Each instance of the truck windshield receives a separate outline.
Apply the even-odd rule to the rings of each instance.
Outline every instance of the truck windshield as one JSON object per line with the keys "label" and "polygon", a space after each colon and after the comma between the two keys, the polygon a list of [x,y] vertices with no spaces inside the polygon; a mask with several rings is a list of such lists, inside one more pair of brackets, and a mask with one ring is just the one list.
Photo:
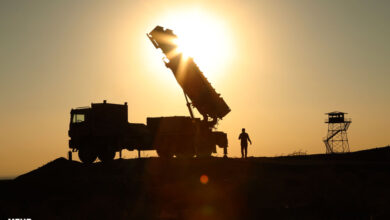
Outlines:
{"label": "truck windshield", "polygon": [[85,117],[84,114],[74,114],[72,118],[72,123],[80,123],[85,121]]}

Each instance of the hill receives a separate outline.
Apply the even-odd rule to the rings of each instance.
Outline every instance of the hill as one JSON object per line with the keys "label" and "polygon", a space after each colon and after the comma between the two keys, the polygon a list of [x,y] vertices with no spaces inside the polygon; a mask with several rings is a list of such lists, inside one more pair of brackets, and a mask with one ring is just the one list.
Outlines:
{"label": "hill", "polygon": [[10,218],[19,217],[37,219],[390,219],[390,172],[390,147],[383,147],[369,150],[337,155],[315,155],[268,158],[229,159],[217,158],[182,160],[177,159],[163,160],[159,158],[119,159],[109,164],[95,163],[89,166],[63,158],[59,158],[37,169],[18,177],[14,180],[0,182],[1,189],[0,210],[1,217]]}

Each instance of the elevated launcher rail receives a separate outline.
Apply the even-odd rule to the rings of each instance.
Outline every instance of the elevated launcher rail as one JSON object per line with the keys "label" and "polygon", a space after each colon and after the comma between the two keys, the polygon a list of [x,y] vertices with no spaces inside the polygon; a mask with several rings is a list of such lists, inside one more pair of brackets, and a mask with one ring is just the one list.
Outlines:
{"label": "elevated launcher rail", "polygon": [[[156,48],[160,48],[165,55],[164,64],[170,69],[171,69],[177,81],[182,88],[187,102],[191,117],[194,117],[191,109],[191,105],[196,108],[203,117],[205,121],[209,122],[212,127],[217,123],[218,119],[221,119],[231,111],[229,107],[220,95],[215,90],[201,71],[192,58],[183,58],[182,53],[178,52],[175,40],[177,37],[172,30],[164,28],[160,26],[156,26],[147,36]],[[187,96],[188,96],[192,103],[188,102]],[[212,121],[207,120],[211,117]]]}

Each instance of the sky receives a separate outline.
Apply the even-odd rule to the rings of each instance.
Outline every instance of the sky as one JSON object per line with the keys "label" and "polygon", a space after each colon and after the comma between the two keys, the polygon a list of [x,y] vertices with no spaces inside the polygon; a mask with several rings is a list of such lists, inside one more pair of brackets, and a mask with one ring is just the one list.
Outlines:
{"label": "sky", "polygon": [[[146,1],[94,0],[73,1],[29,0],[11,1],[1,0],[0,8],[0,177],[12,177],[25,173],[61,156],[66,157],[68,149],[70,109],[106,100],[111,103],[129,103],[129,122],[146,123],[146,117],[189,115],[181,89],[170,71],[163,64],[161,51],[156,50],[146,36],[157,24],[173,29],[175,33],[185,35],[189,29],[182,29],[184,23],[189,19],[194,23],[192,28],[203,36],[202,42],[208,34],[214,40],[195,54],[194,59],[216,90],[220,93],[232,110],[219,124],[218,130],[228,133],[230,157],[240,157],[240,149],[237,137],[244,126],[254,143],[249,148],[249,156],[271,156],[286,155],[296,151],[303,151],[309,154],[324,153],[325,149],[322,139],[326,134],[325,113],[337,110],[347,112],[352,121],[348,134],[351,151],[389,145],[390,71],[390,1],[331,0],[327,1],[303,0],[263,0],[186,1],[170,0],[164,1],[150,0]],[[135,152],[127,152],[125,158],[135,157]],[[142,156],[155,156],[154,152],[143,152]],[[217,156],[222,156],[222,150],[218,149]]]}

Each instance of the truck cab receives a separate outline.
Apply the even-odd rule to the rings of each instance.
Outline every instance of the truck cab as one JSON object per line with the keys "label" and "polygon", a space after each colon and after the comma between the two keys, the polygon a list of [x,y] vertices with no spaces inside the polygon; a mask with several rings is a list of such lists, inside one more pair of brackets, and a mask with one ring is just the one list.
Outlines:
{"label": "truck cab", "polygon": [[[87,130],[87,125],[86,118],[88,117],[90,110],[90,108],[79,108],[77,109],[73,109],[71,110],[70,119],[69,131],[68,132],[69,137],[74,137],[82,134],[79,132],[86,132]],[[74,146],[72,145],[70,144],[70,146]]]}
{"label": "truck cab", "polygon": [[151,142],[148,137],[150,136],[145,124],[128,123],[128,108],[127,103],[123,104],[113,104],[103,101],[103,103],[92,103],[90,107],[85,107],[72,109],[70,113],[70,122],[68,134],[70,138],[69,143],[69,147],[74,151],[78,151],[80,160],[86,163],[91,163],[96,160],[97,156],[101,161],[111,161],[115,156],[116,152],[125,149],[132,150],[142,148],[147,149]]}

